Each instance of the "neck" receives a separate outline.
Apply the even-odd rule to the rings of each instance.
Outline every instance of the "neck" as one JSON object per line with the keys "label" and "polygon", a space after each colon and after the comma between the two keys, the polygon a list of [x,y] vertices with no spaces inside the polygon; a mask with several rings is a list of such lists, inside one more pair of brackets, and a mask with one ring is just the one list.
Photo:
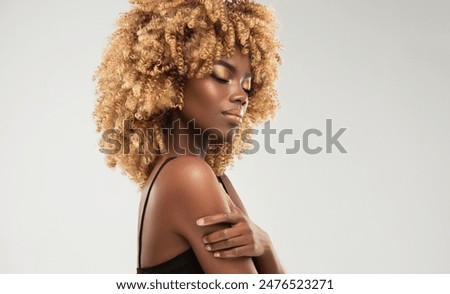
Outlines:
{"label": "neck", "polygon": [[176,110],[171,113],[169,120],[170,124],[169,127],[167,144],[168,142],[168,156],[188,155],[192,156],[196,156],[204,160],[206,155],[206,151],[209,145],[209,138],[203,134],[201,129],[195,126],[195,120],[187,121],[180,116]]}

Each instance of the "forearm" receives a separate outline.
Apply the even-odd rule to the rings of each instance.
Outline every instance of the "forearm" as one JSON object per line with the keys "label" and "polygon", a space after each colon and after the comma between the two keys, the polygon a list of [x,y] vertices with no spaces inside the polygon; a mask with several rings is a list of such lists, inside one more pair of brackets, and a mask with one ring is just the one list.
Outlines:
{"label": "forearm", "polygon": [[259,274],[283,274],[285,273],[283,268],[277,256],[273,246],[271,242],[270,241],[263,255],[256,257],[253,258],[254,263],[257,270]]}

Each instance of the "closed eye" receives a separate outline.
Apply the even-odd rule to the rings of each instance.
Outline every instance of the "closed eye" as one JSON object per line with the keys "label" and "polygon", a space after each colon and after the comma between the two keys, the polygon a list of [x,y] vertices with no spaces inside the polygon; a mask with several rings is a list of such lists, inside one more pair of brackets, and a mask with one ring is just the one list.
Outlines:
{"label": "closed eye", "polygon": [[221,83],[228,83],[229,81],[230,80],[223,79],[213,74],[210,75],[217,81]]}

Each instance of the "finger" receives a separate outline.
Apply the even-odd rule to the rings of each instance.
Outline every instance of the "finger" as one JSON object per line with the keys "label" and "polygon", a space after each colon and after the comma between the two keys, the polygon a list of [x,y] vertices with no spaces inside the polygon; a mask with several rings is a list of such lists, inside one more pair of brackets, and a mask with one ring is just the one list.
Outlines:
{"label": "finger", "polygon": [[201,241],[206,244],[209,243],[215,243],[221,241],[227,240],[228,239],[237,237],[243,234],[245,228],[235,227],[231,227],[229,228],[223,229],[204,236]]}
{"label": "finger", "polygon": [[214,252],[214,257],[221,258],[234,258],[246,256],[252,256],[251,252],[252,248],[251,246],[247,245],[248,246],[235,247],[231,249],[227,250],[218,251]]}
{"label": "finger", "polygon": [[239,236],[237,237],[228,239],[214,243],[208,243],[205,247],[206,250],[211,251],[217,251],[234,248],[234,247],[238,247],[243,246],[249,244],[249,239],[245,236]]}
{"label": "finger", "polygon": [[205,226],[222,223],[228,223],[235,224],[239,222],[245,217],[241,214],[243,213],[235,212],[231,212],[229,213],[224,213],[213,215],[208,216],[201,218],[196,221],[197,225],[201,226]]}

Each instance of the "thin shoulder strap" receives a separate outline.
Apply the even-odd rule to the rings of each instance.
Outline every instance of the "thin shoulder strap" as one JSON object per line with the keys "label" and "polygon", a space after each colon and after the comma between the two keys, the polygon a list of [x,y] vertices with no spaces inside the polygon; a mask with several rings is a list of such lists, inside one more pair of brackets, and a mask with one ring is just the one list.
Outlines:
{"label": "thin shoulder strap", "polygon": [[219,176],[217,176],[217,177],[219,181],[222,185],[226,193],[229,194],[225,185],[221,177]]}
{"label": "thin shoulder strap", "polygon": [[146,210],[150,192],[155,181],[160,172],[164,166],[166,164],[171,160],[177,157],[175,156],[167,159],[163,162],[153,179],[151,183],[147,192],[145,201],[144,203],[139,226],[139,241],[138,258],[139,268],[141,268],[141,256],[142,244],[143,224]]}

